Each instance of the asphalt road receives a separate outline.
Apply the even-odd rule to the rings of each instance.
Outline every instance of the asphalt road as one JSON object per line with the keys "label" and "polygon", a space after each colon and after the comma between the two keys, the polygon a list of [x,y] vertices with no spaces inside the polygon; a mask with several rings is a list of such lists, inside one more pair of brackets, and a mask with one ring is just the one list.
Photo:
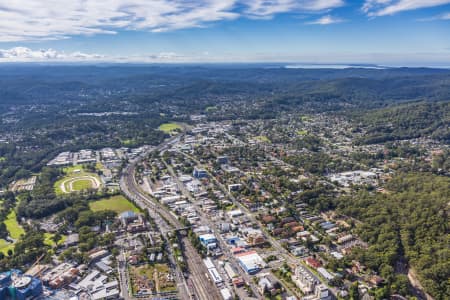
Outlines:
{"label": "asphalt road", "polygon": [[[234,197],[223,184],[218,181],[199,160],[183,152],[179,151],[178,153],[183,155],[187,158],[196,163],[197,167],[204,169],[208,174],[209,178],[224,192],[237,208],[246,213],[249,218],[253,223],[257,224],[260,229],[264,232],[267,239],[271,244],[272,246],[287,263],[292,266],[296,266],[300,264],[304,265],[299,259],[292,254],[279,243],[270,233],[266,231],[262,223],[255,218],[253,214]],[[332,293],[336,295],[337,291],[336,288],[331,288]],[[322,283],[322,281],[318,278]]]}
{"label": "asphalt road", "polygon": [[[173,169],[169,164],[164,164],[173,178],[177,184],[182,193],[196,208],[197,213],[200,215],[202,223],[208,226],[216,232],[219,232],[219,230],[214,222],[199,209],[195,203],[196,201],[189,191],[188,191],[184,185],[178,178]],[[259,294],[258,290],[256,286],[251,279],[251,277],[240,268],[235,258],[227,246],[225,241],[220,234],[215,234],[221,248],[227,258],[229,262],[233,267],[239,274],[249,285],[254,294],[257,295]]]}
{"label": "asphalt road", "polygon": [[[181,299],[221,299],[221,295],[217,288],[209,279],[207,275],[207,271],[199,254],[193,247],[187,238],[182,238],[182,242],[189,272],[189,280],[192,284],[188,285],[181,271],[177,269],[176,278],[179,290],[179,295]],[[121,190],[140,207],[148,210],[150,215],[155,221],[164,236],[170,231],[183,228],[182,225],[175,216],[151,197],[142,191],[134,179],[135,167],[141,159],[136,159],[129,164],[122,173],[120,184]],[[175,143],[180,137],[180,135],[165,142],[152,151],[160,151],[166,149],[169,145]]]}

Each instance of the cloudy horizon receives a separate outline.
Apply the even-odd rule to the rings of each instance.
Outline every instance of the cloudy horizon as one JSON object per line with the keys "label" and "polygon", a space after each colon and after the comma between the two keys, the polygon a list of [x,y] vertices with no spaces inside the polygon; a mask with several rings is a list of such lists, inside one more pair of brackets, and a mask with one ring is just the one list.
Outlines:
{"label": "cloudy horizon", "polygon": [[74,0],[63,1],[21,0],[0,5],[0,62],[132,62],[155,63],[214,62],[297,62],[320,63],[361,63],[387,65],[424,66],[450,65],[450,0],[371,0],[359,1],[337,0],[203,0],[193,1],[171,0],[106,0],[101,2]]}

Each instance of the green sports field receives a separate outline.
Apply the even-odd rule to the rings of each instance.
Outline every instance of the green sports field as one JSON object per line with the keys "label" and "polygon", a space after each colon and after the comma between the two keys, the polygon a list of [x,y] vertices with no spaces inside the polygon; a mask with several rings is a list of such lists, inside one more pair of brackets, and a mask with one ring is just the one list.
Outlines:
{"label": "green sports field", "polygon": [[254,137],[254,139],[262,142],[269,143],[271,142],[269,138],[266,136],[265,136],[261,135],[263,136],[258,136]]}
{"label": "green sports field", "polygon": [[101,184],[99,176],[97,174],[84,171],[82,167],[78,165],[64,168],[63,170],[66,175],[59,180],[55,182],[54,188],[57,195],[65,194],[73,192],[76,192],[91,188],[98,188]]}
{"label": "green sports field", "polygon": [[120,214],[121,213],[126,211],[130,211],[139,212],[139,210],[133,203],[129,201],[124,197],[120,195],[116,196],[115,196],[108,198],[103,199],[89,203],[89,206],[92,211],[111,210],[112,210]]}
{"label": "green sports field", "polygon": [[76,191],[80,191],[86,189],[92,188],[93,187],[92,182],[91,180],[79,179],[80,180],[73,181],[72,188],[72,190]]}
{"label": "green sports field", "polygon": [[165,124],[161,124],[158,129],[166,133],[170,133],[176,130],[180,130],[183,128],[179,125],[174,123],[163,123]]}

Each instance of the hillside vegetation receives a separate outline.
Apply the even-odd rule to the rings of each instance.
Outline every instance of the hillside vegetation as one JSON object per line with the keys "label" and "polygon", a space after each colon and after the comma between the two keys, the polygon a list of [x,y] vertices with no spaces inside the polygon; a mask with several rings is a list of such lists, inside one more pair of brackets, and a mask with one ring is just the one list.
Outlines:
{"label": "hillside vegetation", "polygon": [[396,282],[394,266],[405,259],[409,264],[419,275],[420,281],[428,293],[439,300],[450,299],[450,276],[449,221],[450,178],[423,173],[410,173],[408,174],[399,174],[387,184],[388,193],[383,194],[379,193],[372,194],[365,191],[356,195],[351,199],[344,199],[339,203],[339,207],[342,212],[358,219],[363,222],[359,229],[359,235],[371,245],[367,251],[358,252],[359,259],[369,267],[379,271],[381,275],[392,283]]}
{"label": "hillside vegetation", "polygon": [[430,136],[430,137],[448,144],[450,143],[450,102],[419,102],[421,103],[406,104],[368,112],[355,119],[368,133],[359,142],[368,144],[373,143],[382,143],[388,141],[416,138]]}

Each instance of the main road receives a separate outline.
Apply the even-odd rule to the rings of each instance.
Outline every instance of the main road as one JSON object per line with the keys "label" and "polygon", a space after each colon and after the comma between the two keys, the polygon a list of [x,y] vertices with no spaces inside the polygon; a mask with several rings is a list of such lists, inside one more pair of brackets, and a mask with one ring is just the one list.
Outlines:
{"label": "main road", "polygon": [[[152,217],[165,237],[168,232],[181,229],[184,227],[175,215],[149,195],[142,191],[135,179],[135,170],[140,161],[149,153],[145,153],[131,162],[123,171],[121,176],[120,185],[122,192],[144,210],[148,210],[150,217]],[[179,291],[181,299],[220,299],[221,295],[217,288],[209,279],[207,275],[207,270],[203,263],[202,259],[196,250],[191,244],[187,237],[182,237],[181,242],[184,248],[184,254],[187,261],[187,265],[189,272],[189,276],[188,280],[191,284],[187,284],[181,271],[177,266],[176,276]],[[171,144],[176,143],[180,138],[181,135],[166,141],[152,151],[159,151],[167,149]],[[171,253],[171,248],[167,250]]]}
{"label": "main road", "polygon": [[[260,229],[265,232],[266,237],[271,244],[274,249],[283,257],[286,262],[292,266],[296,266],[300,264],[306,266],[303,262],[293,255],[286,249],[282,246],[280,242],[276,239],[268,232],[260,221],[256,219],[253,213],[251,212],[235,198],[225,186],[210,172],[206,166],[201,163],[198,159],[186,153],[181,151],[176,152],[180,154],[186,158],[192,161],[200,168],[205,169],[209,177],[228,197],[236,207],[238,207],[241,211],[245,212],[249,218],[253,223],[257,224]],[[237,144],[244,145],[245,143],[234,137],[228,134],[226,135]],[[273,160],[278,161],[287,166],[294,167],[276,158],[271,155],[268,156]],[[337,295],[337,290],[334,288],[330,288],[333,294]],[[321,282],[326,285],[325,282],[318,278]]]}
{"label": "main road", "polygon": [[[195,198],[191,194],[186,188],[184,184],[180,181],[172,166],[168,164],[163,160],[163,162],[172,177],[175,181],[179,189],[182,193],[194,206],[198,214],[200,215],[202,224],[206,224],[208,226],[216,232],[219,232],[217,225],[199,208]],[[215,234],[218,241],[221,249],[225,252],[225,256],[227,257],[228,261],[232,266],[239,274],[248,284],[254,295],[258,295],[259,294],[257,286],[253,282],[250,276],[242,270],[242,269],[238,264],[234,256],[229,249],[223,237],[219,234]]]}

